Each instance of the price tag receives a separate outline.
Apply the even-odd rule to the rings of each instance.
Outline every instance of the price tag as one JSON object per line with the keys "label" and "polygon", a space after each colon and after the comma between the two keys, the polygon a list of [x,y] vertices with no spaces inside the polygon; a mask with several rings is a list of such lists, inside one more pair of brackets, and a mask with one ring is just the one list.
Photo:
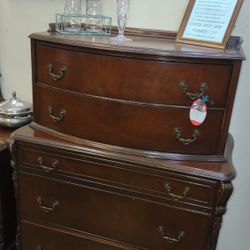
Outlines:
{"label": "price tag", "polygon": [[197,126],[201,125],[204,121],[206,117],[207,113],[207,106],[205,102],[201,99],[196,99],[198,100],[194,101],[191,107],[189,115],[191,123],[195,126]]}

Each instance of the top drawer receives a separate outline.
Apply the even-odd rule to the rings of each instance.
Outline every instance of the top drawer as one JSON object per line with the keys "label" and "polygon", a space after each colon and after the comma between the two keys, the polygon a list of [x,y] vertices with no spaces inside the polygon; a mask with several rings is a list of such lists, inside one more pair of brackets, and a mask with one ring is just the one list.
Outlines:
{"label": "top drawer", "polygon": [[[214,102],[214,107],[224,107],[227,99],[229,84],[231,77],[232,66],[229,64],[208,64],[184,62],[167,62],[147,60],[92,54],[80,51],[58,48],[37,44],[35,48],[36,58],[35,81],[50,85],[59,88],[87,94],[140,102],[176,105],[190,105],[191,101],[183,92],[180,88],[180,82],[184,82],[188,84],[188,92],[198,93],[203,82],[207,83],[208,87],[205,94],[209,96]],[[61,78],[56,80],[52,78]],[[220,91],[217,90],[219,85]]]}

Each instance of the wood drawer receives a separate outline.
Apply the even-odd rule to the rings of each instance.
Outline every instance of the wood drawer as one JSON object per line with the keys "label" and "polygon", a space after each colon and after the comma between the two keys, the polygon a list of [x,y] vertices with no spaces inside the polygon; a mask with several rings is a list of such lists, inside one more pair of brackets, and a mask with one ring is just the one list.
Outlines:
{"label": "wood drawer", "polygon": [[85,234],[81,234],[77,232],[67,230],[58,228],[53,228],[46,226],[41,225],[26,221],[21,223],[22,237],[22,249],[29,250],[60,250],[84,250],[82,249],[91,250],[144,250],[144,249],[131,246],[119,242],[115,242],[91,235]]}
{"label": "wood drawer", "polygon": [[172,208],[162,204],[132,196],[128,193],[124,195],[94,187],[75,185],[57,180],[24,174],[20,174],[20,194],[21,218],[32,219],[63,226],[100,236],[110,238],[117,241],[132,245],[154,250],[165,249],[188,249],[205,250],[209,241],[208,236],[211,222],[208,215]]}
{"label": "wood drawer", "polygon": [[[216,63],[212,64],[204,64],[199,61],[175,62],[168,62],[117,57],[94,54],[75,50],[64,49],[37,44],[36,47],[36,65],[35,72],[36,76],[35,81],[47,84],[57,88],[65,89],[81,93],[126,100],[150,103],[156,103],[176,105],[186,105],[190,106],[192,102],[185,95],[179,87],[179,83],[185,81],[188,85],[188,91],[195,93],[199,91],[201,82],[205,82],[209,85],[206,93],[214,102],[214,107],[224,107],[227,100],[228,91],[232,72],[232,65]],[[52,79],[48,72],[48,66],[50,63],[53,67],[52,74],[59,74],[61,68],[66,67],[65,76],[56,81]],[[218,92],[218,85],[220,89]]]}
{"label": "wood drawer", "polygon": [[[182,132],[180,137],[192,139],[195,129],[189,119],[189,108],[170,108],[148,105],[133,104],[126,102],[112,101],[99,98],[93,98],[83,95],[74,94],[62,91],[52,88],[48,88],[42,85],[37,85],[34,89],[34,121],[39,124],[57,131],[78,137],[98,142],[125,147],[155,151],[197,154],[211,154],[215,155],[224,152],[219,152],[219,140],[222,144],[226,143],[220,139],[220,134],[222,127],[224,114],[223,110],[209,110],[205,122],[199,127],[200,135],[195,142],[187,146],[180,142],[176,137],[175,128],[179,128]],[[51,107],[51,115],[56,116],[58,120],[61,112],[65,111],[65,114],[60,122],[55,122],[49,115],[48,108]]]}
{"label": "wood drawer", "polygon": [[135,165],[116,163],[112,160],[103,160],[99,159],[95,156],[94,158],[79,155],[57,150],[47,147],[45,148],[32,145],[32,147],[23,146],[20,155],[20,165],[38,169],[49,176],[55,173],[60,173],[68,176],[70,175],[92,180],[115,187],[125,188],[134,191],[147,194],[148,195],[159,196],[171,201],[207,207],[212,207],[216,182],[200,180],[189,178],[181,179],[175,176],[168,176],[167,174],[151,173],[146,173],[145,168],[141,169]]}

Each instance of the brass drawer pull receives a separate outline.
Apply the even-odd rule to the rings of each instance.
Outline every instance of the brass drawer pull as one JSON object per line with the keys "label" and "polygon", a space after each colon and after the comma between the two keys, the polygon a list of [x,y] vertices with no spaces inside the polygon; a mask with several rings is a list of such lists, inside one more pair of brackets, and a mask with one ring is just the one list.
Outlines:
{"label": "brass drawer pull", "polygon": [[51,206],[44,205],[43,202],[42,197],[38,196],[40,197],[37,197],[37,201],[39,205],[39,206],[43,211],[47,213],[52,212],[54,211],[59,204],[59,203],[58,201],[54,201],[51,205]]}
{"label": "brass drawer pull", "polygon": [[56,170],[56,169],[58,165],[59,161],[55,159],[51,164],[51,167],[44,165],[44,162],[42,157],[40,156],[38,156],[37,160],[39,168],[41,168],[44,172],[49,173]]}
{"label": "brass drawer pull", "polygon": [[158,228],[160,233],[161,234],[163,238],[167,240],[167,242],[171,244],[180,242],[185,236],[185,232],[183,231],[181,231],[179,232],[177,237],[176,238],[169,236],[167,236],[166,231],[166,230],[163,226],[159,226]]}
{"label": "brass drawer pull", "polygon": [[174,131],[176,135],[177,140],[183,144],[187,146],[193,143],[197,140],[201,133],[200,130],[196,129],[195,128],[191,139],[186,139],[181,137],[182,131],[181,132],[180,128],[176,127],[175,129],[174,127]]}
{"label": "brass drawer pull", "polygon": [[49,105],[48,108],[48,112],[49,116],[55,123],[59,123],[60,122],[64,119],[66,112],[63,108],[61,111],[60,111],[58,116],[54,116],[53,114],[53,110],[52,106]]}
{"label": "brass drawer pull", "polygon": [[166,182],[164,185],[165,190],[166,188],[167,193],[173,200],[178,201],[185,199],[187,196],[187,195],[191,193],[191,189],[188,187],[184,187],[184,189],[181,195],[178,195],[171,192],[172,191],[172,187],[171,187],[170,183]]}
{"label": "brass drawer pull", "polygon": [[51,71],[53,71],[53,67],[52,64],[48,64],[47,66],[49,75],[50,75],[53,80],[55,81],[59,80],[64,77],[67,69],[65,68],[67,67],[64,67],[60,68],[59,73],[60,74],[55,74]]}
{"label": "brass drawer pull", "polygon": [[203,82],[202,84],[201,82],[199,93],[195,93],[187,92],[188,86],[188,84],[183,81],[179,83],[179,86],[180,88],[183,92],[188,97],[192,100],[195,100],[204,95],[206,90],[207,90],[208,86],[208,84]]}

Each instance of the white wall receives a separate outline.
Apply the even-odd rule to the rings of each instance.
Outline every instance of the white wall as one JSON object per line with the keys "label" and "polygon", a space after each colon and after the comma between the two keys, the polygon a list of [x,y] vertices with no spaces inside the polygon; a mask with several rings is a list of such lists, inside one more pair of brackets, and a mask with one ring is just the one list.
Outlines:
{"label": "white wall", "polygon": [[[240,14],[233,34],[242,36],[244,40],[243,45],[247,59],[243,65],[233,113],[230,131],[233,135],[235,140],[235,146],[233,156],[233,160],[237,170],[237,177],[234,182],[235,188],[234,192],[228,204],[228,211],[224,218],[224,221],[218,244],[218,250],[250,250],[250,198],[249,194],[250,188],[250,131],[249,127],[250,121],[248,102],[250,99],[250,93],[248,83],[249,72],[247,70],[250,65],[249,61],[250,53],[250,33],[247,27],[249,21],[250,5],[250,1],[246,0]],[[27,37],[30,33],[47,30],[47,24],[54,21],[54,14],[63,11],[64,0],[0,0],[0,71],[3,75],[1,81],[4,98],[10,98],[12,90],[16,90],[19,97],[26,100],[32,101],[31,90],[31,76],[30,47],[29,40]],[[176,31],[178,28],[189,0],[131,0],[131,12],[128,26],[133,27],[142,27]],[[104,14],[112,16],[115,24],[115,0],[104,0]]]}

